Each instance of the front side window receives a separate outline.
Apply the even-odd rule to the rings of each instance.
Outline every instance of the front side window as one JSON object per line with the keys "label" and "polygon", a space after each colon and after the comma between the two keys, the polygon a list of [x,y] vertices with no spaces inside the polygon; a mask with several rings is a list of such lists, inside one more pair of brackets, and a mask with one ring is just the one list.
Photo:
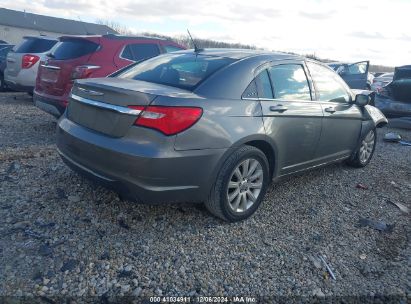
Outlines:
{"label": "front side window", "polygon": [[302,65],[294,64],[285,64],[271,67],[269,71],[274,93],[274,98],[282,100],[311,100],[311,95],[310,90],[305,72]]}
{"label": "front side window", "polygon": [[316,87],[318,98],[320,101],[343,102],[349,102],[350,98],[347,88],[340,76],[331,70],[321,65],[312,62],[308,62],[307,64]]}

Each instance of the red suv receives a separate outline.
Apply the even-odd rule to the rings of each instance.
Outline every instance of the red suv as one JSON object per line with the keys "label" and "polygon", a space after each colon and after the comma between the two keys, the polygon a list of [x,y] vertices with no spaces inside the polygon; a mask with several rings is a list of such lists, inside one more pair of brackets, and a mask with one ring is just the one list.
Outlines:
{"label": "red suv", "polygon": [[62,115],[68,103],[68,98],[75,79],[105,77],[116,71],[133,63],[165,53],[181,50],[185,48],[171,41],[157,38],[141,37],[131,37],[115,35],[94,36],[64,36],[59,38],[59,43],[53,48],[45,61],[41,63],[37,74],[36,85],[33,98],[36,106],[49,113],[57,117]]}

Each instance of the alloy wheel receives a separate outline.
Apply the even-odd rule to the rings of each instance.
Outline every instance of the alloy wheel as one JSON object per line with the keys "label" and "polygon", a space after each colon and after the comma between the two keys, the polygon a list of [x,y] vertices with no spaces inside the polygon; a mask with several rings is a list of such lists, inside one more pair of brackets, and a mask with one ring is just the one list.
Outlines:
{"label": "alloy wheel", "polygon": [[254,205],[260,194],[263,184],[263,178],[264,178],[262,166],[258,160],[251,158],[249,158],[240,163],[234,170],[230,178],[227,189],[227,199],[231,210],[237,213],[244,212]]}
{"label": "alloy wheel", "polygon": [[375,131],[373,130],[371,130],[363,140],[359,151],[359,158],[361,162],[362,163],[366,163],[369,159],[371,156],[373,152],[375,141]]}

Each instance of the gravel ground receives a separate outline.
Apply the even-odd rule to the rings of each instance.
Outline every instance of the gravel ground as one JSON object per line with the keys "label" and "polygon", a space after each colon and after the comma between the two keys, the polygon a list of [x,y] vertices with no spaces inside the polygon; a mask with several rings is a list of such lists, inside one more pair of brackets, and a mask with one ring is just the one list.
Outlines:
{"label": "gravel ground", "polygon": [[[368,296],[376,298],[395,295],[410,300],[411,282],[410,217],[390,202],[400,203],[411,208],[411,147],[382,142],[381,138],[389,129],[380,129],[376,153],[370,165],[363,169],[354,169],[341,164],[332,165],[284,180],[270,187],[265,200],[256,215],[243,223],[229,224],[210,216],[202,206],[191,204],[149,206],[120,200],[115,193],[97,186],[73,172],[62,163],[54,148],[56,120],[35,108],[27,94],[2,93],[0,100],[0,296],[41,296],[48,301],[57,296],[88,297],[102,294],[107,298],[125,295],[143,296],[164,295],[222,295],[328,297]],[[363,219],[383,221],[378,230],[364,225]],[[321,254],[335,275],[335,281],[318,258]],[[406,139],[411,140],[411,131],[393,130],[398,132]],[[368,189],[356,188],[359,182]]]}

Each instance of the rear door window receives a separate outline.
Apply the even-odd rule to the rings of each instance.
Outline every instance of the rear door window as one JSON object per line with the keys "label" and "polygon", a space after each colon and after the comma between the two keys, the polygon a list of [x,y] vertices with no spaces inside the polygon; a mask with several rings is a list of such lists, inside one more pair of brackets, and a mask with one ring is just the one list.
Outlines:
{"label": "rear door window", "polygon": [[58,60],[63,60],[72,59],[84,56],[90,54],[94,52],[99,48],[98,44],[88,40],[84,39],[71,39],[67,40],[64,40],[57,45],[53,50],[51,54],[51,57]]}
{"label": "rear door window", "polygon": [[50,50],[57,42],[56,40],[52,40],[37,38],[27,38],[23,40],[23,42],[18,45],[14,48],[15,53],[42,53]]}
{"label": "rear door window", "polygon": [[134,61],[139,61],[150,58],[154,57],[160,54],[160,51],[158,45],[153,43],[149,44],[145,44],[141,43],[139,44],[130,44],[126,46],[125,47],[121,55],[122,58],[128,59]]}
{"label": "rear door window", "polygon": [[311,94],[306,75],[303,66],[298,64],[286,64],[274,66],[269,69],[270,78],[272,83],[274,94],[274,99],[287,100],[311,100]]}

